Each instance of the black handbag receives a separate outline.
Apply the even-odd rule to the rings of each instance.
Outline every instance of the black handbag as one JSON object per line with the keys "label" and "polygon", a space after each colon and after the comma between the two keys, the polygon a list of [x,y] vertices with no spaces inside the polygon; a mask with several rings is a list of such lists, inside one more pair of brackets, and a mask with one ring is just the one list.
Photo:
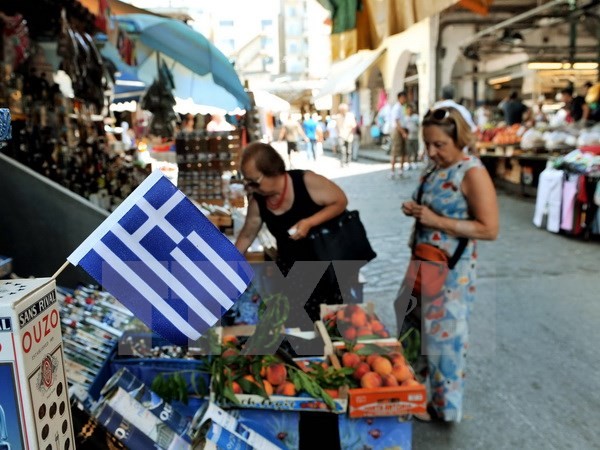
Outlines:
{"label": "black handbag", "polygon": [[358,210],[350,211],[347,210],[338,217],[311,231],[307,237],[312,244],[315,254],[320,261],[335,261],[339,260],[350,261],[364,261],[365,264],[375,258],[377,254],[372,248],[369,241],[363,224],[360,219]]}

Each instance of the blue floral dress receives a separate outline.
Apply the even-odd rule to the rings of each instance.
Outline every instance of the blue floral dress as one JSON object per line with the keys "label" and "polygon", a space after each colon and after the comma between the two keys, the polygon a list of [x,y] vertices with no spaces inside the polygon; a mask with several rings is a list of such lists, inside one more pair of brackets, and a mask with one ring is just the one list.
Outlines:
{"label": "blue floral dress", "polygon": [[[422,305],[423,340],[428,362],[428,373],[431,402],[437,413],[447,421],[460,421],[463,413],[463,393],[467,350],[468,346],[468,321],[475,297],[476,258],[476,241],[470,240],[454,270],[449,271],[444,288],[444,295],[432,301],[425,301]],[[461,190],[461,185],[466,172],[473,168],[482,168],[482,162],[478,158],[465,155],[462,160],[447,168],[436,168],[425,182],[421,203],[427,206],[438,215],[458,219],[470,219],[467,202]],[[445,250],[449,255],[453,255],[458,244],[458,239],[438,230],[420,227],[417,233],[417,242],[426,242]],[[412,197],[416,201],[417,191]]]}

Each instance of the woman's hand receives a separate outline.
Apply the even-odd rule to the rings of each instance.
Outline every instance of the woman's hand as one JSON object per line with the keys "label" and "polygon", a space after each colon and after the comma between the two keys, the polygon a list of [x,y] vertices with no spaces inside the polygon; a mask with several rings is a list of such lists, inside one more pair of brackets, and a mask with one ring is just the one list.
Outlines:
{"label": "woman's hand", "polygon": [[423,226],[430,228],[439,228],[439,220],[441,216],[435,213],[430,209],[426,206],[415,204],[412,208],[412,216],[416,218]]}
{"label": "woman's hand", "polygon": [[291,240],[297,240],[302,239],[306,237],[310,231],[312,227],[308,219],[302,219],[289,229],[290,235]]}
{"label": "woman's hand", "polygon": [[302,219],[289,229],[288,231],[292,240],[299,240],[305,238],[309,232],[312,227],[307,219]]}
{"label": "woman's hand", "polygon": [[419,206],[416,202],[412,201],[408,201],[403,203],[402,204],[402,212],[407,216],[413,216],[414,206]]}

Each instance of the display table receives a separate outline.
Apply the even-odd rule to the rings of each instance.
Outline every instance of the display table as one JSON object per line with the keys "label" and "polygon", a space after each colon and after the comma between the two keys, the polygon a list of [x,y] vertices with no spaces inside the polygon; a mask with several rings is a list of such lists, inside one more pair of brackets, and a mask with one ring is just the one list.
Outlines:
{"label": "display table", "polygon": [[496,185],[518,193],[524,196],[535,196],[537,189],[540,174],[546,167],[549,160],[571,148],[567,148],[550,151],[543,149],[522,150],[518,144],[502,145],[490,143],[478,143],[477,147],[480,153],[480,158]]}

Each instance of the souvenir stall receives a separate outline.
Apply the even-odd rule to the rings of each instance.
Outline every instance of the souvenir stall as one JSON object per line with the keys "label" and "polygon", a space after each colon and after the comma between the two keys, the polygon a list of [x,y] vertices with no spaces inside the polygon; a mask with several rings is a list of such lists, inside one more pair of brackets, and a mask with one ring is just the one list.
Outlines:
{"label": "souvenir stall", "polygon": [[[425,412],[426,394],[410,364],[414,348],[404,347],[390,336],[370,304],[324,308],[313,332],[283,328],[289,312],[288,299],[279,292],[268,292],[264,287],[270,283],[269,267],[254,265],[255,277],[251,283],[246,273],[234,296],[220,299],[232,313],[185,344],[166,338],[148,325],[148,316],[132,307],[139,299],[131,289],[114,294],[112,281],[106,280],[110,293],[99,287],[105,283],[80,263],[99,284],[81,284],[76,287],[53,286],[53,279],[32,279],[32,289],[50,289],[39,304],[54,328],[48,342],[60,342],[59,350],[36,365],[40,372],[36,382],[45,387],[45,397],[36,396],[27,415],[12,414],[10,419],[21,425],[2,437],[17,449],[24,438],[31,448],[78,448],[187,449],[220,448],[296,449],[306,445],[340,449],[411,447],[411,415]],[[2,98],[13,111],[13,138],[3,153],[86,198],[94,198],[107,211],[131,206],[122,200],[152,178],[159,179],[158,171],[147,177],[149,167],[135,167],[133,153],[114,152],[104,127],[112,87],[94,45],[86,12],[75,6],[51,16],[62,68],[71,84],[72,99],[53,78],[49,61],[36,52],[40,60],[23,57],[36,36],[12,10],[0,17],[3,25],[15,26],[18,44],[9,74],[2,79]],[[175,134],[179,186],[186,213],[162,217],[162,223],[180,219],[177,230],[193,228],[220,240],[217,249],[234,240],[232,218],[244,203],[242,185],[235,183],[239,152],[245,142],[257,138],[258,119],[250,113],[246,126],[227,131],[194,131]],[[185,281],[200,289],[232,277],[217,274],[185,280],[163,271],[160,262],[156,268],[162,275],[145,279],[146,284],[168,283],[168,297]],[[288,339],[307,339],[314,351],[306,355],[294,354]],[[168,135],[167,120],[153,125],[158,134]],[[129,267],[114,273],[128,282],[145,274],[127,277]],[[154,100],[153,93],[164,88],[165,79],[145,98],[149,106]],[[44,318],[30,311],[31,327]],[[139,206],[127,228],[141,219]],[[169,304],[187,297],[188,283],[181,298],[169,298]],[[154,112],[169,113],[159,101]],[[169,180],[163,189],[171,193],[175,188]],[[194,238],[193,232],[182,239],[182,245]],[[82,13],[75,26],[71,14]],[[314,423],[321,425],[321,433],[314,434]],[[262,256],[268,245],[265,237],[265,246],[256,252]],[[34,345],[44,346],[44,341],[38,336]],[[181,249],[195,252],[196,244]],[[183,319],[180,329],[190,332]],[[203,222],[208,218],[219,230]],[[230,295],[231,287],[219,288]],[[144,237],[135,246],[139,252]],[[26,426],[36,431],[27,435]],[[14,38],[8,46],[14,52]],[[148,228],[152,234],[159,226]],[[154,200],[143,203],[152,207]]]}
{"label": "souvenir stall", "polygon": [[132,152],[124,151],[112,134],[106,134],[105,127],[112,122],[108,108],[114,91],[114,74],[108,71],[92,37],[95,32],[95,17],[76,1],[66,2],[61,9],[49,2],[25,1],[1,7],[0,21],[5,29],[2,35],[2,59],[3,75],[0,81],[0,96],[4,105],[10,108],[12,115],[13,139],[2,152],[27,166],[105,209],[111,210],[138,185],[145,174],[136,171]]}
{"label": "souvenir stall", "polygon": [[[235,443],[235,448],[278,449],[298,449],[309,441],[341,449],[411,447],[412,434],[411,414],[425,412],[425,386],[417,382],[407,359],[415,348],[402,348],[395,339],[389,339],[371,304],[332,308],[323,305],[322,321],[317,323],[313,339],[322,347],[317,355],[291,357],[285,340],[279,345],[286,331],[280,328],[283,297],[276,295],[262,299],[272,310],[256,325],[217,327],[209,330],[192,346],[176,346],[143,326],[112,295],[83,286],[73,291],[59,289],[62,317],[68,317],[63,327],[67,373],[72,399],[75,431],[93,423],[96,430],[92,436],[77,435],[77,446],[109,440],[129,448],[180,448],[185,449],[222,448],[225,442]],[[358,330],[353,323],[361,320],[370,331],[357,339],[344,339]],[[320,425],[320,436],[314,440],[314,430],[305,428],[316,420]],[[118,433],[124,426],[130,431],[125,435]]]}
{"label": "souvenir stall", "polygon": [[[286,297],[276,292],[268,293],[269,271],[254,266],[255,278],[234,304],[256,304],[252,315],[238,307],[231,326],[225,326],[226,318],[203,332],[199,338],[185,346],[164,338],[142,321],[143,315],[133,309],[131,296],[119,291],[118,297],[93,285],[81,285],[74,289],[58,286],[52,298],[60,319],[62,361],[66,377],[60,395],[67,393],[71,403],[70,418],[64,405],[55,410],[50,401],[45,409],[39,407],[40,442],[47,442],[49,434],[40,428],[58,414],[62,421],[51,421],[53,428],[66,425],[62,433],[57,429],[58,443],[74,442],[76,448],[178,448],[185,449],[222,448],[226,441],[238,448],[277,449],[297,449],[311,441],[311,445],[325,445],[329,448],[410,448],[412,435],[411,414],[425,412],[425,387],[416,381],[410,362],[415,350],[414,346],[403,347],[387,332],[372,305],[322,306],[321,319],[312,333],[282,328],[290,309]],[[191,223],[204,230],[203,235],[227,240],[220,232],[207,229],[198,210],[189,203],[187,214],[175,214],[186,228]],[[286,338],[310,340],[313,351],[307,355],[294,354]],[[322,428],[318,436],[313,433],[315,421]],[[14,430],[8,438],[19,439]],[[175,189],[169,180],[169,190]]]}
{"label": "souvenir stall", "polygon": [[[5,146],[8,140],[10,140],[12,132],[11,123],[11,118],[10,111],[3,107],[0,111],[0,148]],[[9,276],[12,272],[12,258],[7,256],[0,255],[0,279],[3,279]]]}

